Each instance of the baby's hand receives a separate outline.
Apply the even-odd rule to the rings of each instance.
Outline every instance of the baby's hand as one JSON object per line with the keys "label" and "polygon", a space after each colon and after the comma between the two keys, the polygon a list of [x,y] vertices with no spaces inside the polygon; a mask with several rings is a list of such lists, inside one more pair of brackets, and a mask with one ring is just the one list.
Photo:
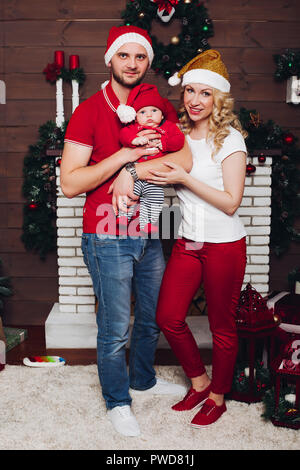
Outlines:
{"label": "baby's hand", "polygon": [[131,144],[135,146],[142,146],[148,144],[148,138],[145,136],[139,136],[141,137],[137,137],[132,140]]}
{"label": "baby's hand", "polygon": [[160,149],[161,151],[162,149],[162,144],[161,139],[157,139],[159,138],[155,139],[151,139],[150,143],[149,141],[149,146],[151,147],[155,147]]}

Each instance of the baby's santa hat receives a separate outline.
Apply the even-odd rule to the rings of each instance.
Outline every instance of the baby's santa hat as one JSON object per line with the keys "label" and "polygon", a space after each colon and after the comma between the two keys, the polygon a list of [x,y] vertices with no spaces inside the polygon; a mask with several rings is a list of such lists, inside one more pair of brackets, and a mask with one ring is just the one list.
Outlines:
{"label": "baby's santa hat", "polygon": [[117,113],[122,123],[128,123],[134,120],[136,116],[136,112],[140,109],[146,106],[154,106],[161,110],[164,116],[166,113],[166,105],[164,99],[160,95],[156,86],[149,84],[140,84],[131,90],[127,101],[127,105],[120,104],[117,109]]}
{"label": "baby's santa hat", "polygon": [[141,28],[134,26],[128,25],[118,27],[114,26],[110,29],[109,34],[107,41],[107,46],[104,57],[106,66],[108,64],[113,56],[118,50],[122,46],[127,43],[137,43],[143,46],[147,53],[149,60],[149,65],[151,65],[154,55],[152,47],[152,41],[147,31]]}
{"label": "baby's santa hat", "polygon": [[208,49],[191,60],[178,72],[168,79],[168,83],[172,86],[180,85],[184,86],[191,83],[200,83],[206,85],[224,92],[229,92],[230,88],[229,75],[226,67],[222,60],[219,52],[212,49]]}

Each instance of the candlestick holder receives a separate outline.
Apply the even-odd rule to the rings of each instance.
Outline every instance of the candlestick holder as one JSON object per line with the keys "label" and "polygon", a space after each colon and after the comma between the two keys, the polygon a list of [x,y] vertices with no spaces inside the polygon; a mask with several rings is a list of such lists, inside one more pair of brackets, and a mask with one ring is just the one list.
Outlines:
{"label": "candlestick holder", "polygon": [[73,113],[79,104],[79,84],[76,80],[72,80],[72,113]]}
{"label": "candlestick holder", "polygon": [[59,78],[56,82],[56,126],[60,128],[61,128],[62,125],[64,121],[64,113],[63,92],[63,82],[62,78]]}

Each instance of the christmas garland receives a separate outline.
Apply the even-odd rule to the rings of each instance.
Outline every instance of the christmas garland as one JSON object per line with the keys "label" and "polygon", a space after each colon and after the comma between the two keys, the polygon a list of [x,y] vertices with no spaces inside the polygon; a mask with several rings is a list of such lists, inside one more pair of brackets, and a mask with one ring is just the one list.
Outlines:
{"label": "christmas garland", "polygon": [[22,240],[26,249],[38,252],[42,259],[46,258],[47,253],[56,249],[56,230],[55,226],[56,214],[56,181],[55,170],[56,162],[54,157],[47,154],[47,151],[53,149],[63,149],[64,135],[67,125],[66,121],[62,127],[59,129],[53,121],[49,121],[39,128],[39,138],[36,144],[29,147],[29,151],[24,159],[23,176],[24,174],[23,195],[26,200],[23,210],[23,229]]}
{"label": "christmas garland", "polygon": [[[153,45],[154,55],[154,59],[152,63],[152,67],[155,72],[161,74],[167,79],[177,71],[187,62],[195,56],[210,47],[207,41],[208,38],[213,36],[213,25],[202,2],[197,0],[129,0],[122,14],[124,20],[124,24],[137,26],[147,30],[151,37]],[[170,43],[166,45],[159,41],[156,36],[151,35],[151,28],[153,20],[158,17],[161,19],[162,23],[166,25],[171,19],[180,19],[182,28],[178,36],[173,36]]]}
{"label": "christmas garland", "polygon": [[64,65],[65,63],[65,56],[64,51],[54,51],[54,63],[48,63],[43,72],[46,76],[46,80],[53,84],[57,82],[60,79],[70,83],[74,81],[81,85],[84,83],[86,77],[82,68],[80,68],[79,60],[79,56],[73,54],[69,56],[69,69],[66,69]]}
{"label": "christmas garland", "polygon": [[286,80],[292,76],[300,77],[300,51],[288,49],[281,55],[277,54],[273,56],[277,68],[274,75],[276,81],[282,81]]}
{"label": "christmas garland", "polygon": [[[299,161],[300,154],[300,150],[297,145],[297,139],[291,132],[284,130],[279,126],[270,120],[265,123],[259,118],[259,114],[254,110],[248,110],[242,107],[238,115],[243,127],[249,133],[246,143],[250,157],[255,149],[265,149],[263,153],[257,158],[262,165],[268,153],[268,149],[280,149],[280,155],[272,157],[272,177],[271,214],[271,223],[270,246],[278,257],[287,250],[291,241],[300,241],[300,234],[295,230],[294,226],[296,218],[300,214],[299,193],[299,170],[297,166]],[[248,174],[254,173],[256,168],[251,164],[251,168]]]}
{"label": "christmas garland", "polygon": [[79,67],[71,70],[64,67],[60,67],[55,63],[48,63],[43,72],[46,76],[46,80],[53,84],[60,78],[69,83],[71,83],[73,79],[80,85],[82,85],[86,78],[85,74],[82,68]]}

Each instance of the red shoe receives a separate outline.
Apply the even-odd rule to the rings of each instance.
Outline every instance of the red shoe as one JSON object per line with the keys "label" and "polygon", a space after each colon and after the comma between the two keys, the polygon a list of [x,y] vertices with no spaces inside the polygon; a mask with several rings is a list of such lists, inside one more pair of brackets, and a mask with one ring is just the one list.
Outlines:
{"label": "red shoe", "polygon": [[207,388],[200,392],[198,392],[191,387],[187,394],[186,395],[181,401],[176,404],[172,406],[172,409],[176,411],[184,411],[191,410],[198,406],[199,406],[204,403],[208,396],[209,396],[211,386],[210,384]]}
{"label": "red shoe", "polygon": [[217,406],[215,402],[211,399],[207,399],[200,411],[196,414],[191,423],[191,426],[196,427],[200,427],[209,425],[217,421],[221,416],[227,409],[225,403],[225,401],[221,406]]}

